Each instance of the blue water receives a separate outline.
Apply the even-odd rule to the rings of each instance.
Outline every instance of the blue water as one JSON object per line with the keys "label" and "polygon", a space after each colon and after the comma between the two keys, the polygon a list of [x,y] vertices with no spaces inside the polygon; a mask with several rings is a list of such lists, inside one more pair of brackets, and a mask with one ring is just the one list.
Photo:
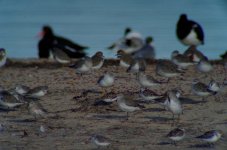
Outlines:
{"label": "blue water", "polygon": [[90,47],[87,51],[90,56],[97,50],[102,50],[107,57],[114,57],[114,53],[105,49],[107,46],[117,39],[122,36],[124,28],[129,26],[140,33],[145,37],[151,34],[154,38],[154,43],[156,50],[157,58],[169,58],[171,51],[176,50],[184,51],[187,48],[176,39],[175,30],[176,23],[181,13],[187,13],[188,17],[200,23],[204,29],[205,35],[205,45],[198,48],[212,59],[218,59],[220,54],[224,53],[227,48],[227,0],[138,0],[63,0],[39,0],[35,1],[27,0],[0,0],[0,47],[5,47],[8,51],[8,56],[18,58],[37,57],[37,45],[39,38],[35,37],[45,23],[52,26],[56,34],[64,36],[72,40]]}

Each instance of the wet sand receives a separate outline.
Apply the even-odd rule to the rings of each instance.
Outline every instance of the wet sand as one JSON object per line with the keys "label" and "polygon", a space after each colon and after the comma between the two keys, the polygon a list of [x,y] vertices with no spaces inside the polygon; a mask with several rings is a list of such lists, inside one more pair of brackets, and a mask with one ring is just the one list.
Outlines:
{"label": "wet sand", "polygon": [[[35,120],[33,116],[28,113],[25,105],[15,110],[9,111],[0,110],[0,122],[5,126],[5,130],[0,133],[0,149],[94,149],[98,148],[87,139],[93,134],[100,134],[112,140],[111,146],[106,149],[131,149],[135,150],[140,149],[210,149],[204,142],[193,138],[209,130],[214,129],[221,130],[224,134],[224,140],[221,140],[215,144],[215,149],[227,149],[227,143],[225,137],[227,133],[227,120],[226,116],[227,112],[227,101],[226,99],[227,93],[225,89],[218,95],[221,98],[217,102],[214,96],[207,97],[204,101],[199,97],[192,94],[191,89],[191,81],[195,78],[200,78],[204,75],[197,72],[194,66],[190,67],[182,77],[171,78],[170,83],[152,89],[156,92],[162,94],[166,91],[175,88],[181,88],[183,92],[182,98],[183,110],[183,114],[180,118],[178,125],[172,126],[172,114],[158,104],[148,104],[144,103],[145,109],[129,114],[129,120],[126,120],[126,113],[120,110],[115,102],[110,105],[98,106],[93,105],[110,91],[116,94],[125,93],[131,94],[133,98],[138,98],[139,87],[134,74],[126,73],[125,68],[119,67],[117,62],[112,60],[106,62],[102,69],[81,76],[75,73],[74,69],[68,67],[51,61],[30,59],[31,60],[11,60],[9,64],[0,69],[0,85],[7,89],[13,88],[17,84],[21,84],[33,87],[43,85],[47,85],[49,88],[47,95],[43,96],[39,101],[49,113],[48,118],[42,118]],[[166,136],[170,130],[176,127],[180,127],[185,129],[187,137],[175,146]],[[106,71],[111,72],[116,76],[116,80],[113,86],[107,89],[103,89],[97,85],[97,80]],[[224,72],[222,64],[214,64],[214,71],[209,74],[207,78],[201,80],[202,82],[209,83],[211,77],[217,81],[222,82],[224,78]],[[150,63],[147,67],[146,74],[150,74],[159,80],[164,80],[166,79],[156,75],[155,70],[155,63]],[[44,134],[39,131],[40,125],[43,125],[48,129]]]}

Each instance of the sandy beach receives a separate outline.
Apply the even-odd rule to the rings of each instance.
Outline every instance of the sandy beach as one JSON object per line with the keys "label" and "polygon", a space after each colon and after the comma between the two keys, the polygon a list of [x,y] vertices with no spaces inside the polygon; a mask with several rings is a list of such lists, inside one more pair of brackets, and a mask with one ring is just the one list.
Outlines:
{"label": "sandy beach", "polygon": [[[151,89],[160,94],[164,94],[168,90],[176,88],[180,88],[183,92],[181,100],[183,107],[183,114],[180,118],[178,125],[172,126],[172,116],[171,112],[165,110],[161,105],[152,103],[141,103],[146,107],[142,110],[128,114],[130,119],[126,120],[126,113],[120,110],[115,101],[110,105],[102,105],[94,106],[95,103],[110,92],[117,95],[121,93],[130,94],[134,99],[139,99],[139,91],[140,87],[134,74],[126,72],[126,69],[118,66],[118,61],[114,60],[106,61],[103,67],[99,70],[91,72],[82,76],[75,73],[75,69],[47,60],[30,59],[24,60],[18,60],[12,59],[7,65],[0,69],[0,85],[7,89],[14,88],[17,83],[31,87],[46,85],[49,87],[47,94],[38,100],[48,112],[48,117],[35,120],[33,116],[29,114],[25,104],[14,110],[8,111],[2,110],[0,114],[0,123],[4,125],[4,131],[0,131],[0,149],[18,149],[62,149],[66,150],[77,149],[96,149],[97,147],[88,140],[92,134],[99,134],[109,138],[112,144],[106,149],[128,149],[132,150],[147,149],[213,149],[209,147],[203,141],[193,138],[213,129],[222,131],[224,138],[215,144],[214,149],[227,149],[226,135],[227,133],[227,102],[226,98],[227,94],[227,88],[222,90],[218,95],[218,100],[213,96],[208,97],[202,102],[202,98],[195,95],[191,92],[191,88],[193,79],[198,78],[205,83],[209,83],[211,77],[216,81],[222,83],[224,78],[224,73],[223,66],[219,63],[214,63],[214,69],[206,78],[200,79],[204,75],[195,71],[195,66],[191,66],[183,75],[183,76],[172,78],[168,84],[164,84],[159,87]],[[185,129],[186,137],[175,146],[166,136],[174,127],[180,127]],[[106,89],[101,88],[96,82],[105,71],[113,73],[116,78],[114,85]],[[156,63],[151,61],[147,66],[146,73],[161,81],[166,79],[156,75],[155,71]],[[47,129],[44,133],[40,132],[41,124]]]}

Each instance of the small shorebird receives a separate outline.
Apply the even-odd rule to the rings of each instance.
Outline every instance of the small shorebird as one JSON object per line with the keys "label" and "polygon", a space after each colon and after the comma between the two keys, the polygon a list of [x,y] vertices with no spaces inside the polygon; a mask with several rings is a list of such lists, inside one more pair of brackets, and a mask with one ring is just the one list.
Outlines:
{"label": "small shorebird", "polygon": [[51,51],[55,60],[60,63],[62,64],[66,64],[71,62],[71,60],[69,56],[61,49],[57,47],[53,47],[55,48],[51,49]]}
{"label": "small shorebird", "polygon": [[214,92],[219,92],[221,88],[221,85],[219,83],[212,79],[209,83],[208,85],[208,89]]}
{"label": "small shorebird", "polygon": [[184,129],[176,128],[172,130],[167,134],[167,136],[168,138],[172,140],[173,140],[174,144],[175,146],[177,141],[182,141],[180,140],[184,139],[185,135],[185,130]]}
{"label": "small shorebird", "polygon": [[177,66],[173,63],[172,62],[167,60],[162,60],[164,61],[159,61],[156,66],[156,73],[161,76],[163,77],[167,77],[169,81],[169,78],[174,77],[181,75],[182,72],[180,71],[179,70]]}
{"label": "small shorebird", "polygon": [[150,90],[146,88],[147,89],[142,88],[141,87],[140,92],[139,94],[142,99],[146,101],[152,101],[156,99],[158,99],[164,96],[162,95],[160,95],[151,90]]}
{"label": "small shorebird", "polygon": [[203,101],[205,97],[209,96],[214,94],[214,92],[210,90],[209,89],[208,85],[205,84],[201,82],[197,79],[194,79],[192,83],[192,92],[197,95],[202,97]]}
{"label": "small shorebird", "polygon": [[30,87],[24,85],[18,84],[17,84],[14,90],[15,90],[15,92],[21,95],[25,95],[31,90]]}
{"label": "small shorebird", "polygon": [[128,68],[127,71],[128,72],[134,73],[145,72],[146,67],[146,63],[145,60],[141,59],[134,59]]}
{"label": "small shorebird", "polygon": [[183,114],[183,111],[181,103],[179,100],[179,99],[176,94],[176,93],[172,91],[168,91],[167,93],[167,97],[166,108],[170,111],[172,112],[173,118],[173,122],[174,120],[174,116],[177,115],[178,115],[178,120],[180,119],[180,115]]}
{"label": "small shorebird", "polygon": [[185,69],[190,66],[194,64],[190,58],[191,57],[186,56],[182,54],[180,54],[178,50],[174,50],[176,51],[173,51],[171,55],[171,59],[174,64],[178,66],[178,68]]}
{"label": "small shorebird", "polygon": [[146,75],[142,72],[139,72],[137,76],[138,81],[140,85],[140,86],[149,88],[150,87],[155,87],[160,85],[164,83],[165,83],[167,82],[162,82],[157,80],[152,77],[154,76]]}
{"label": "small shorebird", "polygon": [[93,135],[90,137],[90,141],[97,146],[101,148],[102,147],[106,147],[110,146],[111,142],[112,141],[108,138],[101,135],[94,134],[95,135]]}
{"label": "small shorebird", "polygon": [[0,97],[0,106],[4,106],[2,107],[11,109],[17,107],[18,107],[24,104],[24,102],[21,102],[17,100],[14,96],[7,92],[1,92]]}
{"label": "small shorebird", "polygon": [[139,110],[141,110],[140,105],[132,100],[128,97],[122,94],[121,94],[117,96],[117,101],[119,108],[123,111],[127,112],[127,121],[128,119],[128,114],[129,112],[133,112]]}
{"label": "small shorebird", "polygon": [[196,46],[191,45],[193,46],[191,46],[182,54],[190,58],[193,62],[198,63],[201,59],[205,59],[207,57],[205,55],[196,48]]}
{"label": "small shorebird", "polygon": [[95,53],[95,55],[91,57],[92,63],[92,69],[96,70],[101,68],[103,66],[104,62],[104,57],[102,52],[100,51],[99,51]]}
{"label": "small shorebird", "polygon": [[197,70],[202,73],[207,73],[212,72],[210,71],[214,68],[213,67],[210,62],[209,62],[207,58],[205,59],[201,59],[197,65],[196,66]]}
{"label": "small shorebird", "polygon": [[192,45],[196,46],[202,44],[204,44],[204,35],[202,27],[196,22],[188,19],[186,14],[181,14],[181,15],[177,23],[176,32],[178,39],[185,45]]}
{"label": "small shorebird", "polygon": [[118,50],[117,52],[117,56],[120,60],[120,66],[122,67],[129,68],[130,66],[130,64],[132,64],[134,59],[132,58],[131,54],[128,54],[126,53],[122,50]]}
{"label": "small shorebird", "polygon": [[4,66],[6,63],[7,58],[6,51],[4,48],[0,48],[0,67]]}
{"label": "small shorebird", "polygon": [[153,38],[149,36],[149,37],[146,38],[146,42],[143,47],[134,53],[133,54],[133,58],[146,59],[155,59],[155,54],[156,56],[155,52],[155,49],[153,45],[152,46]]}
{"label": "small shorebird", "polygon": [[216,142],[220,139],[222,135],[219,131],[215,130],[211,130],[204,133],[205,134],[195,137],[209,143],[210,144],[212,144]]}
{"label": "small shorebird", "polygon": [[77,61],[75,64],[71,65],[70,66],[70,67],[75,68],[76,72],[77,73],[81,75],[84,73],[89,72],[91,69],[93,65],[92,63],[92,59],[90,57],[86,56],[85,57]]}
{"label": "small shorebird", "polygon": [[105,72],[105,74],[100,77],[98,81],[98,84],[102,87],[109,87],[113,85],[114,81],[114,77],[111,73]]}
{"label": "small shorebird", "polygon": [[47,112],[40,103],[32,101],[30,103],[29,101],[28,108],[29,113],[35,117],[36,120],[38,117],[45,118],[47,114]]}
{"label": "small shorebird", "polygon": [[34,88],[30,90],[29,90],[25,96],[27,97],[34,98],[39,98],[45,95],[46,95],[46,94],[48,90],[48,86],[39,86]]}

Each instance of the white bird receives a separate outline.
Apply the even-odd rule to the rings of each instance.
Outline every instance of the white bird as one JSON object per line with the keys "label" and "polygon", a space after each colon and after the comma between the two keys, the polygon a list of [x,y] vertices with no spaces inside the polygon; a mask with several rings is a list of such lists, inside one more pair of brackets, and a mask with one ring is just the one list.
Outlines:
{"label": "white bird", "polygon": [[214,143],[218,141],[221,137],[222,135],[219,131],[215,130],[210,130],[212,131],[208,131],[206,132],[202,135],[195,137],[209,143]]}
{"label": "white bird", "polygon": [[110,145],[111,144],[110,141],[112,141],[108,138],[101,135],[97,135],[95,134],[91,136],[90,139],[92,143],[99,147],[106,147]]}
{"label": "white bird", "polygon": [[131,98],[130,100],[129,97],[125,96],[122,94],[121,94],[117,96],[117,101],[119,108],[123,111],[127,112],[127,121],[128,119],[128,113],[136,111],[141,110],[140,105],[139,107],[138,103],[134,102]]}
{"label": "white bird", "polygon": [[178,119],[179,119],[181,114],[183,114],[183,111],[182,106],[180,101],[176,95],[176,93],[172,91],[168,91],[170,92],[167,92],[167,102],[166,106],[169,111],[173,114],[173,119],[174,121],[174,116],[177,115],[178,115]]}

